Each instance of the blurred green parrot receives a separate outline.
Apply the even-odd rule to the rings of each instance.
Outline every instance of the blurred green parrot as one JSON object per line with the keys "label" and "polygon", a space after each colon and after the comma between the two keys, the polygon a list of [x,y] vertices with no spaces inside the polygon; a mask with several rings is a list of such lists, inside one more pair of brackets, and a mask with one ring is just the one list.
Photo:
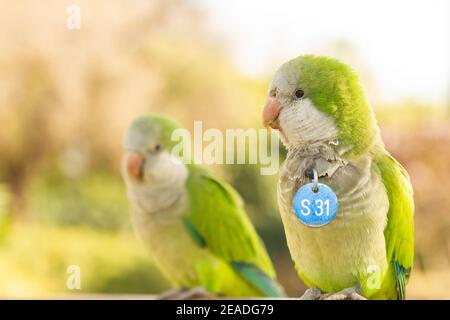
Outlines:
{"label": "blurred green parrot", "polygon": [[177,123],[160,115],[149,115],[137,118],[128,129],[124,142],[125,152],[122,158],[121,170],[127,189],[133,225],[138,234],[153,256],[158,267],[180,292],[169,296],[178,299],[191,297],[198,288],[204,288],[207,292],[219,295],[239,297],[276,297],[284,295],[282,289],[275,279],[275,272],[264,245],[247,216],[241,199],[233,188],[194,164],[184,164],[182,160],[171,151],[178,143],[171,139],[172,132],[180,127]]}
{"label": "blurred green parrot", "polygon": [[[414,245],[413,216],[414,206],[412,189],[407,172],[385,149],[373,111],[367,102],[357,75],[349,66],[331,58],[307,55],[296,58],[282,65],[273,77],[263,115],[264,124],[278,130],[282,141],[289,153],[280,171],[278,187],[278,200],[290,253],[300,277],[310,288],[303,294],[303,299],[405,299],[405,287],[413,265]],[[298,189],[313,179],[315,172],[318,181],[331,187],[337,197],[339,205],[335,219],[321,227],[311,227],[302,223],[293,212],[293,199]]]}

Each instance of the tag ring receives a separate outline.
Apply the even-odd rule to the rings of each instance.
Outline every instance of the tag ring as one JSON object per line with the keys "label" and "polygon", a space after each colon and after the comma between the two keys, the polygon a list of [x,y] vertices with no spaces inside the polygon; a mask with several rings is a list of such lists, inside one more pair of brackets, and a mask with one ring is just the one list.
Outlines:
{"label": "tag ring", "polygon": [[313,180],[313,184],[312,191],[315,193],[317,193],[319,189],[318,184],[318,173],[316,169],[317,168],[313,168],[313,174],[314,176]]}

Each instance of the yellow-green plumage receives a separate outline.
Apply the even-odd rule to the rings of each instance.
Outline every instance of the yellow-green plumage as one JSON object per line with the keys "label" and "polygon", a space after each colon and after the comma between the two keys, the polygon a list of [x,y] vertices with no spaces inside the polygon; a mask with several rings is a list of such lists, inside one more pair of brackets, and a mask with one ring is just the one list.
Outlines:
{"label": "yellow-green plumage", "polygon": [[281,287],[276,282],[274,269],[264,246],[247,216],[239,196],[231,186],[215,178],[206,171],[195,165],[185,165],[178,159],[174,159],[170,152],[175,143],[170,139],[172,131],[180,127],[176,123],[160,116],[139,117],[131,126],[125,140],[125,147],[128,151],[137,152],[145,157],[141,182],[131,178],[126,169],[126,155],[122,169],[130,201],[133,224],[161,270],[174,286],[184,288],[204,287],[210,292],[222,295],[238,297],[265,296],[279,296],[283,294]]}
{"label": "yellow-green plumage", "polygon": [[[242,200],[232,187],[218,180],[200,168],[191,165],[187,186],[189,203],[185,218],[192,224],[199,236],[203,238],[205,248],[234,270],[224,282],[229,285],[231,292],[222,292],[226,294],[233,293],[238,296],[281,295],[280,287],[274,282],[275,274],[274,269],[265,249],[264,245],[254,229],[244,210]],[[245,292],[236,292],[237,288],[242,287],[242,282],[251,287]],[[247,276],[245,270],[246,266],[254,268],[254,277],[252,280],[252,271],[247,269]],[[224,277],[216,273],[213,277]],[[212,279],[213,283],[218,281]]]}
{"label": "yellow-green plumage", "polygon": [[406,284],[413,266],[414,254],[414,233],[413,235],[414,223],[413,219],[414,209],[413,192],[409,177],[405,169],[392,157],[388,154],[381,152],[380,155],[375,156],[374,160],[382,178],[389,200],[388,222],[384,232],[386,243],[387,258],[389,262],[389,274],[384,285],[387,298],[393,298],[404,299],[406,295]]}
{"label": "yellow-green plumage", "polygon": [[[406,283],[413,264],[413,207],[412,190],[407,173],[395,159],[385,150],[372,109],[368,105],[356,73],[343,63],[327,57],[301,56],[286,63],[276,72],[270,88],[271,99],[276,99],[280,109],[277,119],[282,139],[288,150],[287,158],[281,170],[278,188],[279,205],[289,248],[299,274],[306,284],[317,287],[325,292],[333,293],[352,287],[359,286],[364,296],[373,299],[405,299]],[[331,187],[337,195],[339,207],[336,217],[329,224],[319,228],[313,228],[303,225],[296,217],[292,207],[293,196],[301,186],[311,181],[309,173],[313,167],[318,171],[319,181]],[[300,89],[305,93],[300,99],[295,96],[295,92]]]}

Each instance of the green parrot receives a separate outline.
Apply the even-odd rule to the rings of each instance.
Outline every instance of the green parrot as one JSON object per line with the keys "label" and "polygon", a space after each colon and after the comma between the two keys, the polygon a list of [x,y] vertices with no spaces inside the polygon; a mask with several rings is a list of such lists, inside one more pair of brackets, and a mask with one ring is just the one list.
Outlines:
{"label": "green parrot", "polygon": [[282,289],[275,279],[275,272],[264,245],[247,216],[241,199],[233,188],[194,164],[184,164],[182,160],[171,151],[178,143],[171,139],[172,132],[180,127],[176,122],[159,115],[140,116],[130,125],[124,140],[125,153],[122,158],[121,170],[127,189],[133,225],[138,234],[153,256],[159,268],[177,289],[188,291],[203,288],[213,294],[238,297],[276,297],[284,295]]}
{"label": "green parrot", "polygon": [[[414,245],[413,216],[414,206],[412,189],[407,172],[385,149],[373,111],[367,102],[357,74],[348,66],[333,58],[305,55],[284,63],[275,74],[269,89],[269,96],[263,111],[263,123],[279,131],[280,137],[288,152],[280,173],[278,185],[278,202],[290,253],[300,277],[310,288],[303,294],[303,299],[405,299],[405,287],[413,265]],[[319,182],[328,185],[335,192],[339,204],[336,216],[330,223],[320,227],[311,227],[304,224],[297,218],[293,210],[293,199],[298,189],[313,179],[315,173]]]}

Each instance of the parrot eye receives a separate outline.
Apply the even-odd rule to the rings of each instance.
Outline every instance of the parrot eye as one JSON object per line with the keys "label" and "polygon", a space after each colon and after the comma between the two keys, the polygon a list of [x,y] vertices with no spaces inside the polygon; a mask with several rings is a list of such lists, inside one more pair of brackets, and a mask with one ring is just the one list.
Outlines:
{"label": "parrot eye", "polygon": [[277,91],[275,87],[274,89],[270,90],[269,95],[271,97],[275,98],[277,94]]}
{"label": "parrot eye", "polygon": [[299,89],[297,89],[294,94],[296,98],[300,99],[300,98],[304,97],[305,94],[303,90]]}
{"label": "parrot eye", "polygon": [[156,151],[160,151],[161,150],[161,146],[162,145],[158,144],[157,145],[156,144],[154,148],[155,150]]}

